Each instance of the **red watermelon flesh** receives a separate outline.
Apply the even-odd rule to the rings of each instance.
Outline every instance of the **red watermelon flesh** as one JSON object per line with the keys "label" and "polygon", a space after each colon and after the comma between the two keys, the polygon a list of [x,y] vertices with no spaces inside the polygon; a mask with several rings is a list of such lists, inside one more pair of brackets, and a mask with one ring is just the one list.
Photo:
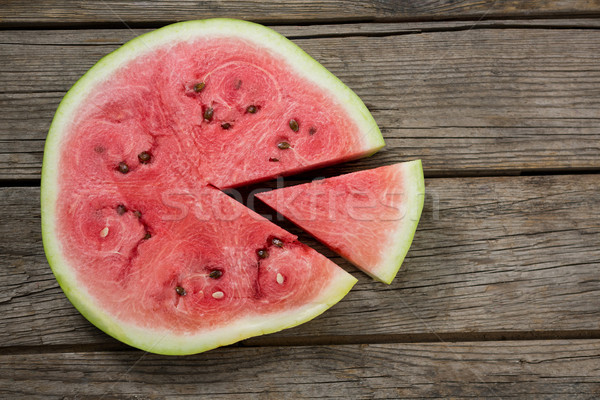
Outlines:
{"label": "red watermelon flesh", "polygon": [[424,198],[424,184],[421,162],[417,160],[348,174],[257,194],[257,197],[299,226],[310,233],[326,245],[376,279],[389,284],[396,275],[411,244],[422,210]]}
{"label": "red watermelon flesh", "polygon": [[[260,45],[241,38],[210,36],[160,47],[133,60],[116,71],[80,104],[74,122],[69,127],[68,141],[62,148],[63,179],[77,186],[86,180],[140,182],[187,179],[192,184],[210,183],[220,188],[236,186],[364,156],[372,153],[383,145],[378,132],[361,132],[356,118],[339,101],[316,83],[300,75],[291,73],[290,66],[281,62],[281,58],[264,50]],[[147,165],[140,165],[137,155],[145,151],[153,157]],[[117,172],[119,163],[125,163],[129,170],[126,178]]]}
{"label": "red watermelon flesh", "polygon": [[110,192],[85,189],[71,191],[59,208],[59,232],[65,232],[61,238],[65,251],[73,255],[71,261],[82,267],[77,270],[77,279],[86,288],[79,288],[95,298],[104,311],[116,315],[128,323],[160,330],[168,330],[173,334],[197,334],[238,318],[241,309],[246,317],[266,317],[283,309],[289,310],[300,309],[320,296],[328,285],[340,278],[344,281],[346,273],[326,258],[298,242],[296,237],[273,224],[216,189],[206,187],[201,189],[170,191],[167,206],[157,201],[153,190],[143,193]]}
{"label": "red watermelon flesh", "polygon": [[219,19],[178,23],[136,38],[97,63],[67,94],[56,112],[46,143],[42,175],[42,229],[46,256],[64,292],[85,317],[115,338],[148,351],[167,354],[189,354],[290,327],[312,319],[340,300],[357,280],[318,253],[299,243],[294,237],[215,189],[235,186],[371,154],[383,146],[382,136],[368,110],[353,92],[291,42],[267,28],[241,21]]}

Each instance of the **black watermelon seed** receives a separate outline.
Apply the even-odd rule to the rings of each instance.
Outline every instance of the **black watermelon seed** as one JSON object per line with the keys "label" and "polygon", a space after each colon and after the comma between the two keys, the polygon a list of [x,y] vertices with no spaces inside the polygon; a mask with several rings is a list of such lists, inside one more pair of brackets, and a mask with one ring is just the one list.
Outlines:
{"label": "black watermelon seed", "polygon": [[144,237],[144,240],[149,240],[147,239],[151,238],[151,234],[148,232],[147,231]]}
{"label": "black watermelon seed", "polygon": [[180,286],[176,286],[175,289],[176,293],[181,296],[185,296],[186,294],[186,292],[184,288]]}
{"label": "black watermelon seed", "polygon": [[213,108],[210,108],[210,107],[206,109],[203,116],[205,120],[211,122],[213,118],[214,112]]}
{"label": "black watermelon seed", "polygon": [[285,142],[281,142],[277,144],[278,148],[284,150],[284,149],[288,149],[290,148],[290,144],[289,143],[284,141]]}
{"label": "black watermelon seed", "polygon": [[127,211],[126,207],[122,204],[119,204],[116,209],[118,215],[123,215]]}
{"label": "black watermelon seed", "polygon": [[246,112],[249,113],[253,114],[257,112],[258,110],[256,106],[252,105],[251,105],[247,107]]}
{"label": "black watermelon seed", "polygon": [[315,127],[311,127],[308,132],[310,135],[314,135],[316,133],[317,129]]}
{"label": "black watermelon seed", "polygon": [[227,130],[231,128],[231,124],[226,122],[221,124],[222,129],[223,129]]}
{"label": "black watermelon seed", "polygon": [[199,82],[194,86],[194,90],[196,93],[200,93],[205,87],[205,83],[203,82]]}
{"label": "black watermelon seed", "polygon": [[269,255],[268,251],[264,249],[261,249],[257,251],[258,258],[265,259],[270,256]]}
{"label": "black watermelon seed", "polygon": [[124,162],[120,162],[117,167],[118,171],[124,174],[128,173],[129,172],[129,168],[127,164]]}
{"label": "black watermelon seed", "polygon": [[138,210],[134,211],[133,213],[137,218],[141,218],[142,216],[141,212]]}
{"label": "black watermelon seed", "polygon": [[209,275],[210,278],[216,279],[220,278],[223,274],[224,273],[220,270],[212,270]]}
{"label": "black watermelon seed", "polygon": [[281,241],[281,240],[277,238],[273,238],[272,240],[272,244],[278,247],[282,248],[283,246],[283,241]]}
{"label": "black watermelon seed", "polygon": [[138,156],[138,161],[139,159],[140,163],[145,164],[149,163],[151,159],[151,155],[149,152],[143,151],[145,152],[141,152]]}
{"label": "black watermelon seed", "polygon": [[269,162],[279,162],[279,158],[270,157],[269,160]]}
{"label": "black watermelon seed", "polygon": [[298,132],[299,130],[299,126],[298,122],[294,119],[290,119],[289,124],[290,130],[291,128],[294,132]]}

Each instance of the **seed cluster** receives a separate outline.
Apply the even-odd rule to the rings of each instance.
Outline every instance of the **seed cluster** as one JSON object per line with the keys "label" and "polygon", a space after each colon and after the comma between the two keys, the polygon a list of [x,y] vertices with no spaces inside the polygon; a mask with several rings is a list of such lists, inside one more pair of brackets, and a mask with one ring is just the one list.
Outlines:
{"label": "seed cluster", "polygon": [[[284,242],[280,239],[276,237],[271,237],[267,242],[267,248],[257,249],[256,253],[259,259],[267,259],[270,255],[267,249],[270,245],[280,248],[284,248]],[[152,160],[153,156],[150,151],[143,151],[137,155],[140,164],[149,164]],[[212,122],[215,116],[215,112],[212,106],[204,109],[202,116],[205,121]],[[299,132],[300,128],[300,123],[294,117],[288,120],[288,127],[294,132]],[[125,160],[118,163],[116,170],[123,174],[127,174],[131,169]],[[220,269],[212,269],[208,274],[208,278],[217,280],[223,276],[224,272]],[[206,82],[199,82],[193,85],[193,91],[200,94],[206,87]],[[245,110],[247,114],[256,114],[259,110],[259,106],[252,104],[247,106]],[[123,215],[130,210],[123,204],[118,204],[116,208],[117,215]],[[286,150],[292,147],[288,141],[279,141],[276,146],[281,150]],[[186,296],[187,292],[182,286],[176,285],[175,290],[176,294],[180,296]],[[225,297],[224,291],[216,291],[212,293],[212,297],[216,299],[221,299]],[[223,130],[230,130],[234,125],[230,122],[221,122],[220,125]],[[281,273],[277,273],[276,277],[276,281],[279,285],[283,285],[285,281],[284,277]],[[103,238],[107,236],[110,228],[106,227],[100,231],[100,236]],[[131,210],[134,216],[141,220],[143,214],[138,210]],[[307,132],[313,136],[318,130],[312,125]],[[235,89],[241,88],[241,80],[237,79],[235,83]],[[143,239],[147,240],[152,237],[151,233],[146,231]],[[279,162],[280,158],[270,157],[269,162]],[[97,147],[94,150],[99,153],[105,150]]]}

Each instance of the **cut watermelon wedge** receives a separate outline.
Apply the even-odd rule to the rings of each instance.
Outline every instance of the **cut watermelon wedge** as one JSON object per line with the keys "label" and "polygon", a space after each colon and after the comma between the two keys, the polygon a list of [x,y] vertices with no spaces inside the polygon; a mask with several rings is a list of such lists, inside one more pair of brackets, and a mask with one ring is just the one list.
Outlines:
{"label": "cut watermelon wedge", "polygon": [[70,192],[58,206],[54,241],[47,241],[46,251],[58,281],[71,301],[87,319],[109,334],[128,344],[156,353],[169,354],[189,354],[236,342],[242,339],[276,331],[302,323],[320,314],[343,297],[357,280],[323,256],[297,241],[295,236],[278,227],[218,190],[207,187],[193,190],[169,190],[161,202],[152,189],[141,195],[132,190],[116,192],[86,188]]}
{"label": "cut watermelon wedge", "polygon": [[67,297],[93,323],[116,338],[147,351],[168,354],[192,354],[250,337],[287,328],[311,319],[341,299],[357,280],[328,260],[297,241],[295,237],[248,210],[217,190],[369,155],[384,146],[382,135],[363,102],[334,76],[290,41],[270,29],[243,21],[216,19],[180,23],[140,36],[99,61],[71,89],[60,104],[47,137],[42,173],[41,191],[43,243],[49,263]]}
{"label": "cut watermelon wedge", "polygon": [[[370,155],[385,145],[377,124],[361,100],[345,85],[297,46],[276,32],[257,24],[228,18],[177,23],[136,38],[102,59],[83,76],[67,94],[58,108],[46,142],[44,165],[45,182],[60,179],[63,186],[79,179],[107,182],[121,181],[146,183],[153,180],[188,180],[194,185],[211,184],[221,189],[259,181]],[[114,171],[122,162],[130,169],[125,179]],[[153,159],[141,166],[138,155],[146,151]],[[74,167],[67,171],[66,163]]]}
{"label": "cut watermelon wedge", "polygon": [[385,283],[390,284],[397,273],[410,247],[422,211],[424,200],[424,178],[420,160],[408,162],[348,174],[257,194],[258,198],[321,241],[330,248],[374,278]]}

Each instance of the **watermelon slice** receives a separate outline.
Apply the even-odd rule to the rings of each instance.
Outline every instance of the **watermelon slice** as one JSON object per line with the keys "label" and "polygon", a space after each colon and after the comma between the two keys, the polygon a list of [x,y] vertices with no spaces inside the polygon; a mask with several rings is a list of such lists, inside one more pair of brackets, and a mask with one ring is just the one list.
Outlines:
{"label": "watermelon slice", "polygon": [[342,298],[357,280],[323,256],[297,241],[295,237],[214,188],[166,190],[147,189],[140,194],[138,188],[122,187],[117,190],[100,190],[96,187],[83,187],[65,194],[57,205],[55,235],[46,248],[55,275],[70,300],[92,323],[123,342],[155,353],[178,354],[196,353],[243,339],[297,325],[318,315]]}
{"label": "watermelon slice", "polygon": [[45,251],[51,268],[68,298],[92,323],[119,340],[148,351],[166,354],[195,353],[257,335],[277,331],[310,320],[341,299],[357,280],[325,258],[297,241],[293,236],[250,211],[218,190],[373,154],[384,145],[379,129],[358,96],[286,38],[263,26],[241,21],[217,19],[178,23],[138,37],[101,60],[78,81],[62,100],[51,126],[46,143],[42,173],[42,230]]}
{"label": "watermelon slice", "polygon": [[424,199],[424,182],[421,161],[417,160],[348,174],[257,194],[258,198],[302,228],[310,233],[330,248],[374,278],[389,285],[397,273],[410,247],[422,211]]}

